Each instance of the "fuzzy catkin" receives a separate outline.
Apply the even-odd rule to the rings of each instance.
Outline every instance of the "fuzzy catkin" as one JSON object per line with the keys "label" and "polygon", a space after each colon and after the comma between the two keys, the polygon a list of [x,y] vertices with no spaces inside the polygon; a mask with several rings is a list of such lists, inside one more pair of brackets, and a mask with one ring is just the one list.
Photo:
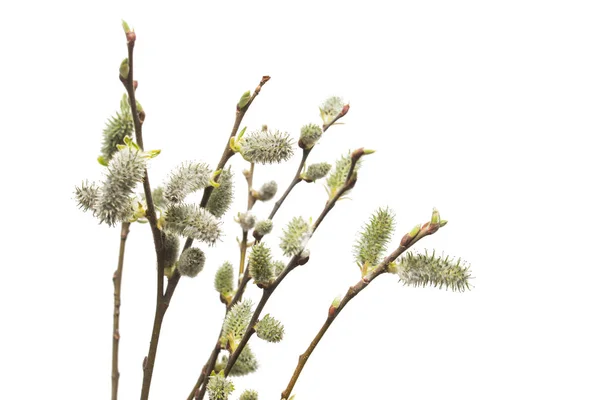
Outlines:
{"label": "fuzzy catkin", "polygon": [[180,258],[179,262],[177,266],[178,270],[182,276],[194,277],[198,275],[202,270],[206,261],[206,257],[203,251],[198,248],[192,247],[185,250],[182,254]]}
{"label": "fuzzy catkin", "polygon": [[179,236],[170,232],[164,233],[163,239],[164,253],[165,265],[167,268],[173,265],[177,261],[179,254],[180,241]]}
{"label": "fuzzy catkin", "polygon": [[95,214],[101,221],[113,226],[118,222],[126,221],[133,215],[132,201],[131,196],[137,184],[143,180],[146,164],[146,160],[142,152],[127,146],[114,154],[107,167],[107,173],[94,208]]}
{"label": "fuzzy catkin", "polygon": [[251,300],[247,299],[236,304],[230,309],[225,318],[221,340],[224,345],[229,341],[232,348],[237,347],[237,345],[242,338],[248,325],[252,315],[252,304]]}
{"label": "fuzzy catkin", "polygon": [[[259,364],[254,354],[250,348],[248,344],[246,344],[240,353],[240,354],[232,368],[229,375],[233,377],[238,376],[243,376],[254,372],[259,368]],[[226,355],[223,361],[227,360]]]}
{"label": "fuzzy catkin", "polygon": [[312,234],[312,230],[307,221],[306,221],[301,217],[294,217],[290,222],[284,232],[284,236],[281,239],[280,247],[283,251],[284,255],[291,256],[298,254],[303,250]]}
{"label": "fuzzy catkin", "polygon": [[268,284],[273,276],[273,272],[271,264],[271,253],[269,248],[262,242],[257,244],[252,247],[252,251],[249,257],[249,270],[250,274],[256,283],[261,284]]}
{"label": "fuzzy catkin", "polygon": [[127,96],[124,94],[120,103],[120,111],[113,117],[108,120],[103,131],[103,140],[101,149],[101,153],[104,161],[108,162],[113,158],[114,153],[118,151],[117,146],[123,144],[123,139],[127,136],[131,136],[134,128],[132,115]]}
{"label": "fuzzy catkin", "polygon": [[233,199],[233,175],[230,167],[222,172],[219,177],[218,184],[219,182],[219,187],[213,189],[212,193],[207,204],[206,209],[218,218],[224,215],[229,209]]}
{"label": "fuzzy catkin", "polygon": [[372,215],[369,222],[364,226],[356,243],[353,249],[356,262],[361,266],[368,264],[370,266],[376,266],[380,261],[383,253],[391,238],[395,224],[393,212],[388,208],[380,208]]}
{"label": "fuzzy catkin", "polygon": [[313,147],[321,137],[323,132],[321,127],[315,124],[307,124],[302,127],[299,141],[305,149],[309,149]]}
{"label": "fuzzy catkin", "polygon": [[326,125],[332,122],[335,117],[337,117],[342,110],[344,106],[344,101],[340,97],[334,96],[324,101],[320,108],[322,120]]}
{"label": "fuzzy catkin", "polygon": [[260,235],[261,237],[266,235],[270,233],[271,232],[273,227],[273,223],[272,220],[268,219],[266,220],[258,221],[255,225],[254,229],[256,233]]}
{"label": "fuzzy catkin", "polygon": [[268,131],[256,131],[244,136],[240,140],[240,152],[247,161],[260,164],[268,164],[279,163],[283,161],[287,161],[293,154],[292,141],[287,133],[283,133],[279,131]]}
{"label": "fuzzy catkin", "polygon": [[75,199],[77,200],[79,208],[84,211],[93,210],[95,204],[98,199],[99,195],[99,189],[95,183],[83,182],[80,187],[76,187],[75,194]]}
{"label": "fuzzy catkin", "polygon": [[233,271],[233,267],[231,263],[225,261],[218,269],[215,275],[214,284],[215,290],[220,293],[224,295],[230,294],[234,290],[234,286],[233,279],[234,281]]}
{"label": "fuzzy catkin", "polygon": [[328,174],[332,167],[330,163],[325,162],[319,163],[309,165],[303,177],[308,181],[313,182],[324,177]]}
{"label": "fuzzy catkin", "polygon": [[171,173],[169,180],[165,186],[164,195],[167,200],[172,203],[180,203],[190,194],[209,185],[212,173],[208,165],[204,163],[189,163],[184,163]]}
{"label": "fuzzy catkin", "polygon": [[268,314],[266,314],[257,324],[255,328],[258,337],[268,342],[275,343],[280,342],[283,338],[284,332],[284,328],[280,322]]}
{"label": "fuzzy catkin", "polygon": [[239,399],[240,400],[258,400],[258,394],[256,391],[248,389],[246,389],[241,395]]}
{"label": "fuzzy catkin", "polygon": [[406,285],[410,285],[416,287],[430,285],[436,287],[449,289],[460,292],[470,289],[469,281],[471,278],[469,267],[463,263],[459,259],[456,261],[447,257],[437,257],[434,251],[432,255],[426,254],[418,254],[409,252],[400,260],[397,266],[397,272],[401,281]]}
{"label": "fuzzy catkin", "polygon": [[184,237],[189,237],[214,245],[221,235],[221,230],[219,221],[211,214],[206,210],[195,205],[181,204],[183,205],[171,205],[167,210],[165,217],[165,228]]}
{"label": "fuzzy catkin", "polygon": [[256,192],[256,198],[261,201],[268,201],[272,199],[276,194],[277,192],[278,186],[276,182],[272,180],[267,182],[262,185],[260,189]]}
{"label": "fuzzy catkin", "polygon": [[210,375],[206,388],[209,396],[209,400],[228,400],[229,396],[234,390],[235,388],[232,382],[226,378],[225,378],[223,374]]}

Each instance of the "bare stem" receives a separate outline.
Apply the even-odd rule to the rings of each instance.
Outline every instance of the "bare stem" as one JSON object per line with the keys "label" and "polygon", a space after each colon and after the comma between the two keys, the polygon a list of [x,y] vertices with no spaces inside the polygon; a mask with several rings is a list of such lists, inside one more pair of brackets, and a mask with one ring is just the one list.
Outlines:
{"label": "bare stem", "polygon": [[304,353],[300,355],[297,366],[286,388],[281,395],[282,400],[288,399],[304,367],[310,356],[335,319],[346,305],[359,293],[364,289],[378,276],[388,271],[387,269],[390,263],[397,259],[400,255],[422,238],[435,232],[437,229],[431,229],[426,223],[420,233],[404,245],[402,243],[372,271],[365,276],[357,283],[349,288],[346,294],[337,307],[331,306],[329,310],[328,317],[323,325]]}
{"label": "bare stem", "polygon": [[118,367],[120,335],[119,327],[120,319],[121,293],[122,274],[124,262],[124,257],[126,241],[128,236],[130,224],[129,222],[123,222],[121,226],[120,240],[120,244],[117,268],[113,275],[114,295],[113,326],[112,360],[112,375],[111,400],[117,400],[118,396],[118,387],[120,375]]}

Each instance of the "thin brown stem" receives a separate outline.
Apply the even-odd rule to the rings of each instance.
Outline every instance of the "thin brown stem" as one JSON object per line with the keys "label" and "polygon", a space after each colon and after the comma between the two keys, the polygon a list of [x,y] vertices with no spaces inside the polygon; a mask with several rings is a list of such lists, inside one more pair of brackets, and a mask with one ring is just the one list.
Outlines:
{"label": "thin brown stem", "polygon": [[113,275],[114,295],[113,325],[112,358],[112,375],[111,400],[117,400],[118,396],[118,387],[120,375],[118,367],[119,359],[120,330],[119,332],[120,320],[121,292],[122,273],[124,262],[125,247],[129,231],[130,223],[128,222],[123,222],[121,226],[120,240],[120,244],[117,268]]}
{"label": "thin brown stem", "polygon": [[[157,261],[157,276],[156,299],[155,317],[151,339],[148,354],[145,360],[143,370],[143,381],[141,393],[141,400],[147,400],[148,399],[154,364],[156,356],[162,321],[168,305],[165,307],[163,302],[164,282],[164,267],[165,267],[162,235],[157,225],[157,220],[147,169],[144,173],[143,187],[147,206],[146,214],[153,236]],[[144,150],[142,130],[142,123],[135,96],[135,85],[133,75],[134,71],[133,54],[135,43],[135,36],[131,40],[128,34],[128,51],[129,73],[126,79],[121,79],[127,91],[131,108],[136,138],[136,142],[142,151]]]}
{"label": "thin brown stem", "polygon": [[376,278],[380,275],[388,271],[388,266],[409,248],[422,238],[435,232],[438,228],[433,228],[427,224],[424,224],[420,232],[414,237],[406,242],[406,244],[401,244],[389,255],[372,271],[366,275],[357,283],[349,288],[346,294],[341,300],[337,307],[332,305],[329,310],[328,317],[323,325],[304,353],[300,355],[297,366],[286,388],[281,395],[282,400],[288,399],[304,367],[310,356],[335,319],[346,305],[359,293],[363,290]]}
{"label": "thin brown stem", "polygon": [[303,149],[303,153],[302,158],[296,173],[294,177],[286,190],[282,196],[276,201],[272,210],[269,216],[269,219],[273,219],[275,215],[285,200],[292,190],[301,180],[300,176],[301,174],[307,159],[312,149]]}

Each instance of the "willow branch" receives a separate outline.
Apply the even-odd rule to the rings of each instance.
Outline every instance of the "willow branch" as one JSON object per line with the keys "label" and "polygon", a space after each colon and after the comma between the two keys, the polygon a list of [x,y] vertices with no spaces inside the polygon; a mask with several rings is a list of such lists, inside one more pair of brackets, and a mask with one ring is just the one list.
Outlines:
{"label": "willow branch", "polygon": [[404,239],[399,246],[372,271],[366,275],[356,284],[348,289],[347,293],[342,299],[337,307],[332,305],[329,310],[328,317],[323,325],[304,353],[299,358],[297,366],[286,388],[281,395],[282,400],[288,399],[306,363],[314,350],[333,322],[345,306],[359,293],[363,290],[376,278],[380,275],[388,271],[388,266],[409,248],[422,238],[435,232],[439,228],[431,226],[427,222],[417,235],[409,240]]}
{"label": "willow branch", "polygon": [[123,271],[125,247],[129,231],[130,223],[128,222],[123,222],[121,226],[120,240],[120,244],[117,268],[113,275],[114,295],[113,326],[112,357],[112,373],[111,400],[117,400],[118,396],[118,387],[120,375],[118,367],[119,357],[119,353],[120,333],[119,329],[120,319],[121,293],[122,271]]}
{"label": "willow branch", "polygon": [[[145,170],[143,184],[144,191],[147,207],[146,216],[152,231],[157,259],[157,279],[155,315],[151,339],[148,354],[144,361],[143,372],[143,379],[141,399],[146,400],[148,399],[150,387],[162,321],[168,305],[165,306],[163,302],[164,280],[164,269],[165,265],[162,239],[162,235],[157,225],[156,213],[152,197],[152,193],[147,170]],[[136,138],[136,143],[143,152],[144,148],[142,130],[142,126],[144,115],[143,111],[138,110],[135,94],[135,90],[137,83],[133,78],[134,71],[133,54],[136,36],[134,32],[126,32],[127,39],[129,72],[126,79],[121,78],[128,94],[133,119]]]}
{"label": "willow branch", "polygon": [[[263,76],[247,104],[243,107],[236,107],[236,117],[230,135],[227,140],[222,156],[217,165],[216,170],[223,169],[230,158],[235,154],[230,147],[230,139],[236,135],[243,119],[247,111],[254,100],[259,94],[263,86],[270,80],[270,76]],[[191,400],[198,395],[201,386],[208,375],[205,371],[210,367],[210,371],[214,368],[220,349],[220,342],[217,340],[217,344],[211,353],[207,362],[203,367],[200,376],[189,395],[187,400]],[[214,187],[210,186],[205,189],[200,203],[200,207],[206,208]],[[170,292],[173,292],[181,275],[177,271],[170,280],[167,289],[168,294],[171,286],[174,286]],[[193,244],[194,238],[187,238],[183,250],[185,250]],[[245,285],[245,278],[241,278],[240,285]],[[214,180],[218,182],[219,175]],[[231,306],[232,302],[227,309]],[[173,281],[173,285],[170,283]],[[202,389],[205,390],[204,386]]]}
{"label": "willow branch", "polygon": [[[230,357],[224,371],[224,376],[228,375],[240,354],[254,332],[254,327],[257,322],[264,307],[270,297],[289,272],[299,265],[301,265],[308,261],[306,258],[302,259],[298,254],[292,257],[286,267],[276,279],[267,287],[263,289],[263,293],[259,302],[250,320],[248,327],[236,349]],[[355,172],[357,162],[364,153],[364,149],[358,149],[352,153],[352,160],[345,183],[335,195],[334,197],[327,202],[318,219],[313,225],[312,230],[313,234],[338,200],[348,191],[353,188],[356,183],[357,179]]]}

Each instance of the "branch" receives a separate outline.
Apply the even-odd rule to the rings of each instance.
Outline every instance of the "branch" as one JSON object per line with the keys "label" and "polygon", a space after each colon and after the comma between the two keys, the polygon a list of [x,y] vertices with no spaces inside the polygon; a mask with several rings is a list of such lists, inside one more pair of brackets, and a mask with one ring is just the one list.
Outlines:
{"label": "branch", "polygon": [[125,246],[129,231],[130,223],[128,222],[123,222],[121,226],[120,243],[118,262],[117,268],[113,276],[114,294],[113,327],[112,360],[112,383],[111,400],[117,400],[118,394],[118,387],[120,375],[118,367],[119,348],[120,334],[119,329],[121,298],[121,286],[124,261]]}
{"label": "branch", "polygon": [[[230,356],[223,375],[228,376],[228,375],[244,347],[247,343],[254,332],[254,326],[258,320],[263,309],[270,297],[285,277],[298,265],[302,265],[308,261],[307,257],[302,259],[300,254],[292,256],[287,266],[275,280],[274,282],[264,289],[262,296],[254,312],[247,329],[236,349]],[[313,234],[329,212],[342,195],[354,187],[357,180],[355,169],[358,160],[365,154],[363,148],[353,151],[352,157],[352,161],[345,184],[340,189],[332,199],[327,202],[317,221],[313,225],[312,230]]]}
{"label": "branch", "polygon": [[286,388],[281,395],[281,400],[287,400],[290,396],[296,382],[310,356],[318,344],[333,322],[345,306],[359,293],[364,289],[376,278],[380,275],[388,271],[388,266],[409,248],[422,238],[428,235],[435,233],[439,228],[439,224],[433,225],[427,222],[419,231],[416,235],[410,236],[410,234],[405,235],[399,246],[372,271],[366,275],[356,284],[350,287],[344,297],[337,306],[333,305],[330,307],[327,319],[317,334],[304,353],[300,357],[296,368]]}
{"label": "branch", "polygon": [[[142,400],[148,399],[154,364],[156,356],[162,321],[168,305],[163,303],[164,280],[164,270],[165,264],[163,248],[162,235],[157,225],[156,213],[152,197],[152,193],[147,171],[145,169],[143,184],[147,207],[146,216],[149,222],[153,236],[157,261],[157,279],[155,315],[153,329],[148,354],[144,361],[143,372],[143,381],[141,395]],[[126,32],[128,52],[129,71],[126,80],[121,75],[121,80],[127,90],[133,119],[136,138],[136,142],[142,151],[144,150],[142,130],[142,125],[143,119],[140,119],[140,113],[143,117],[143,111],[139,111],[135,97],[135,90],[137,83],[133,78],[134,69],[133,66],[133,52],[135,44],[136,36],[133,31]]]}

